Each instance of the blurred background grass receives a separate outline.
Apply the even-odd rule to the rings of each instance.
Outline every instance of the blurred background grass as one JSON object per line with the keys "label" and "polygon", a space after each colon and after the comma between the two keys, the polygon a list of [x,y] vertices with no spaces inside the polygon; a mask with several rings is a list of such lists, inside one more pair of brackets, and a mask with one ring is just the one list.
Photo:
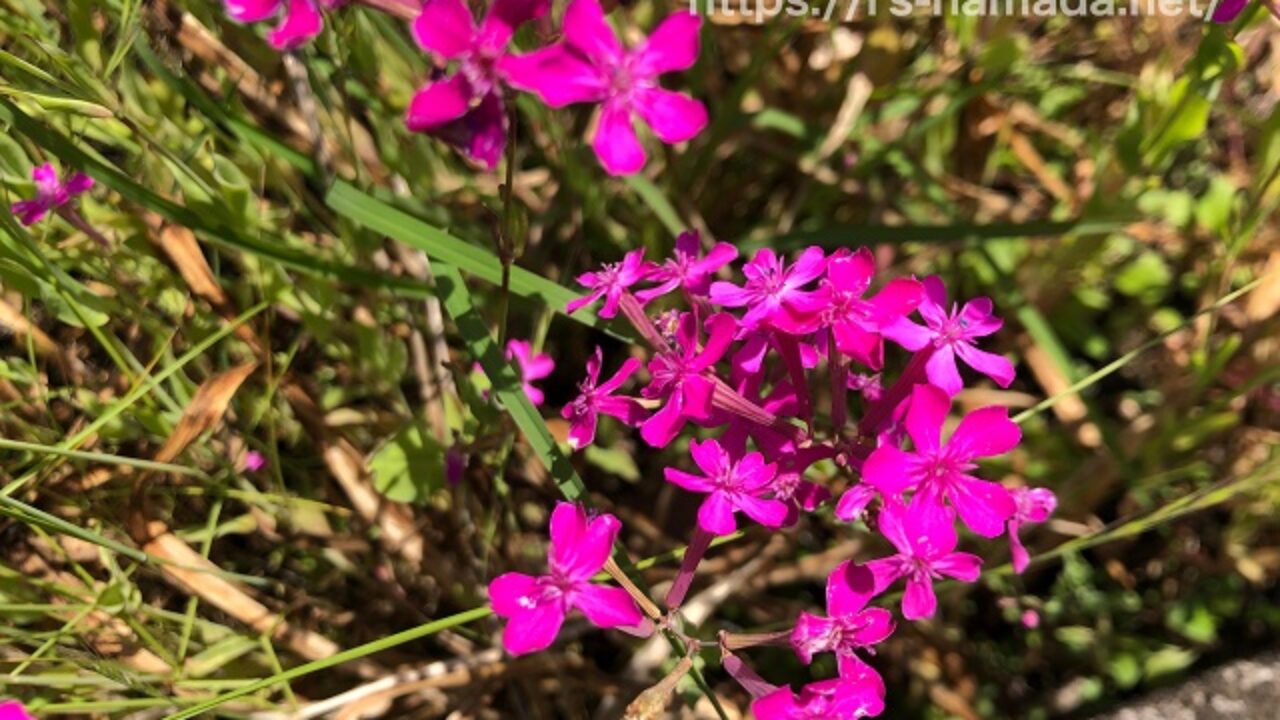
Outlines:
{"label": "blurred background grass", "polygon": [[[487,578],[533,559],[563,470],[549,474],[506,416],[483,401],[466,344],[433,295],[430,256],[473,277],[462,299],[552,355],[560,365],[544,385],[549,429],[563,442],[566,429],[553,411],[569,399],[596,342],[616,361],[630,350],[619,338],[558,315],[566,285],[577,272],[641,244],[659,257],[683,226],[744,248],[869,245],[894,273],[941,273],[958,296],[991,295],[1008,321],[997,347],[1018,360],[1019,380],[1009,391],[980,386],[961,395],[963,406],[1001,403],[1021,412],[1026,441],[993,475],[1052,488],[1063,500],[1055,519],[1029,537],[1043,557],[1024,577],[995,572],[978,586],[948,589],[937,621],[902,626],[873,663],[888,679],[891,717],[1083,717],[1192,668],[1274,643],[1279,631],[1280,278],[1280,35],[1260,4],[1226,29],[1185,18],[881,18],[840,26],[778,18],[759,26],[712,15],[699,64],[680,80],[711,109],[712,127],[685,147],[654,150],[644,177],[607,180],[581,139],[590,117],[520,100],[514,197],[519,244],[510,302],[496,286],[501,177],[469,168],[439,142],[404,131],[400,113],[431,65],[397,21],[354,6],[330,15],[324,35],[292,57],[281,57],[210,2],[0,0],[0,181],[5,205],[30,192],[30,167],[45,161],[89,170],[100,184],[80,205],[108,248],[58,218],[24,229],[6,216],[0,229],[0,694],[20,696],[39,714],[158,717],[254,684],[267,686],[220,708],[244,717],[317,717],[323,700],[402,668],[432,667],[437,675],[362,695],[344,710],[398,717],[583,717],[624,704],[661,676],[662,663],[611,634],[577,633],[540,658],[508,662],[492,650],[493,623],[475,615],[447,628],[422,624],[483,604]],[[868,553],[858,534],[820,514],[780,539],[751,531],[714,553],[708,567],[732,589],[701,630],[778,628],[820,601],[824,575],[845,556]],[[669,458],[606,426],[599,446],[573,459],[594,504],[620,516],[633,557],[660,556],[684,544],[691,515],[659,471]],[[617,11],[623,26],[645,27],[678,5],[639,1]],[[730,714],[745,712],[745,696],[709,661],[706,675]],[[806,677],[788,651],[756,653],[771,680]],[[355,659],[280,683],[283,671],[346,649]],[[443,449],[456,442],[470,451],[463,481],[445,483]],[[686,715],[712,712],[694,686],[681,687]],[[673,577],[673,563],[657,562],[644,577],[657,586]],[[242,469],[250,448],[269,458],[263,472]],[[550,24],[520,36],[528,48]],[[995,567],[1004,548],[983,545]]]}

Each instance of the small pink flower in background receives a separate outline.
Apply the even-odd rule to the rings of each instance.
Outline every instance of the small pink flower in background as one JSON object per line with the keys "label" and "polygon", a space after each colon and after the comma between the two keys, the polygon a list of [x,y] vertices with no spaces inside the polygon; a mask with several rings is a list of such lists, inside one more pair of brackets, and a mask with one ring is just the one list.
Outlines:
{"label": "small pink flower in background", "polygon": [[587,377],[579,384],[580,395],[562,409],[562,416],[570,421],[569,444],[575,451],[591,444],[595,437],[599,414],[610,415],[629,425],[637,424],[643,416],[643,409],[635,399],[627,397],[616,397],[612,394],[642,365],[639,360],[628,358],[613,376],[603,383],[599,382],[602,360],[602,351],[598,346],[587,364]]}
{"label": "small pink flower in background", "polygon": [[1005,523],[1015,512],[1015,503],[1009,492],[997,483],[982,480],[968,473],[976,468],[975,459],[1003,454],[1013,449],[1021,439],[1020,428],[1008,418],[1007,408],[988,407],[975,410],[964,417],[947,443],[941,444],[941,429],[951,406],[951,400],[944,391],[930,385],[915,385],[905,420],[907,432],[915,447],[910,453],[892,445],[883,445],[870,454],[862,469],[864,480],[886,495],[898,495],[909,490],[917,492],[911,503],[912,515],[923,505],[950,502],[969,529],[985,537],[996,537],[1005,530]]}
{"label": "small pink flower in background", "polygon": [[864,247],[851,254],[843,252],[829,258],[826,267],[827,278],[816,292],[799,296],[790,309],[793,320],[809,331],[825,326],[831,328],[838,350],[876,371],[883,367],[883,344],[880,333],[881,329],[900,321],[920,304],[922,292],[919,282],[908,278],[895,278],[871,299],[862,299],[874,277],[876,265],[870,250]]}
{"label": "small pink flower in background", "polygon": [[280,22],[267,36],[268,41],[276,50],[292,50],[310,41],[323,30],[321,8],[332,9],[341,4],[344,0],[222,0],[229,18],[241,23],[256,23],[280,16]]}
{"label": "small pink flower in background", "polygon": [[0,720],[36,720],[26,709],[21,702],[14,700],[0,700]]}
{"label": "small pink flower in background", "polygon": [[879,515],[878,530],[899,550],[897,555],[872,561],[865,566],[874,574],[877,595],[900,578],[906,578],[906,589],[902,601],[903,616],[910,621],[932,617],[936,610],[936,598],[933,588],[933,579],[945,576],[965,582],[974,582],[978,578],[982,562],[975,554],[954,551],[958,541],[951,512],[942,506],[930,505],[909,509],[901,503],[888,503]]}
{"label": "small pink flower in background", "polygon": [[786,313],[810,294],[800,289],[820,276],[826,268],[825,253],[820,247],[807,248],[791,266],[785,265],[784,260],[768,248],[761,249],[742,269],[746,282],[740,287],[728,282],[713,282],[710,288],[710,301],[724,307],[746,307],[741,323],[745,328],[752,329],[762,326],[787,328],[795,324]]}
{"label": "small pink flower in background", "polygon": [[750,707],[757,720],[852,720],[880,715],[884,709],[885,688],[882,679],[869,667],[857,660],[857,666],[842,667],[840,677],[807,684],[797,696],[790,687],[784,686],[754,701]]}
{"label": "small pink flower in background", "polygon": [[890,612],[881,608],[866,608],[867,604],[875,595],[875,578],[869,569],[846,562],[837,566],[828,577],[826,591],[828,618],[801,611],[791,636],[791,644],[797,655],[807,664],[812,663],[814,654],[825,652],[835,652],[840,663],[846,662],[846,658],[856,658],[855,651],[881,642],[893,633],[894,625]]}
{"label": "small pink flower in background", "polygon": [[762,455],[753,451],[735,459],[713,438],[700,443],[695,440],[690,443],[690,452],[695,463],[705,475],[700,477],[674,468],[666,468],[664,473],[667,480],[689,491],[709,494],[698,510],[698,525],[707,532],[716,535],[725,535],[736,531],[735,512],[740,511],[766,527],[777,528],[786,520],[788,509],[786,504],[776,499],[767,499],[761,496],[769,493],[777,470],[773,463],[766,464]]}
{"label": "small pink flower in background", "polygon": [[1027,609],[1021,614],[1020,621],[1023,626],[1028,629],[1035,629],[1039,627],[1041,619],[1039,613],[1033,609]]}
{"label": "small pink flower in background", "polygon": [[530,343],[523,340],[512,339],[508,341],[506,349],[506,357],[508,361],[515,361],[519,370],[523,389],[533,405],[540,406],[545,400],[543,392],[531,383],[547,377],[553,372],[555,364],[551,357],[544,353],[534,354]]}
{"label": "small pink flower in background", "polygon": [[1008,522],[1008,533],[1010,545],[1012,566],[1017,573],[1023,573],[1030,561],[1029,555],[1019,536],[1021,525],[1028,523],[1042,523],[1053,513],[1057,505],[1057,499],[1054,493],[1046,488],[1018,488],[1011,491],[1016,507],[1015,512]]}
{"label": "small pink flower in background", "polygon": [[94,180],[82,172],[73,172],[64,183],[51,163],[45,163],[32,169],[32,177],[35,183],[36,195],[32,198],[14,203],[11,207],[11,211],[23,226],[29,226],[43,218],[47,213],[64,205],[76,196],[87,191],[94,186]]}
{"label": "small pink flower in background", "polygon": [[267,458],[260,452],[256,450],[250,450],[245,455],[243,461],[243,466],[246,471],[251,472],[256,472],[267,466]]}
{"label": "small pink flower in background", "polygon": [[550,647],[571,608],[579,610],[595,625],[602,628],[645,628],[649,622],[624,589],[592,584],[591,578],[600,571],[612,553],[614,541],[620,529],[620,522],[609,513],[589,518],[582,505],[560,502],[553,512],[550,523],[549,574],[535,577],[516,572],[502,574],[490,583],[488,591],[495,613],[508,620],[503,635],[503,643],[508,652],[518,655]]}
{"label": "small pink flower in background", "polygon": [[445,454],[444,461],[445,479],[452,486],[457,485],[464,477],[468,464],[468,457],[466,453],[456,445],[449,447]]}
{"label": "small pink flower in background", "polygon": [[688,420],[702,420],[711,418],[715,384],[705,371],[721,359],[731,343],[737,327],[732,317],[721,312],[708,318],[705,323],[709,335],[706,344],[700,348],[698,344],[698,323],[692,313],[686,313],[681,316],[673,351],[655,354],[648,366],[652,382],[640,391],[644,398],[665,400],[665,404],[641,425],[641,435],[646,442],[655,447],[665,447],[683,428]]}
{"label": "small pink flower in background", "polygon": [[711,279],[716,272],[737,257],[739,250],[727,243],[718,243],[703,256],[697,231],[683,232],[678,236],[672,257],[652,271],[647,279],[661,284],[638,292],[637,297],[646,302],[680,288],[691,296],[705,296],[710,286]]}
{"label": "small pink flower in background", "polygon": [[954,396],[964,386],[956,364],[957,356],[972,368],[988,376],[1002,387],[1009,387],[1015,376],[1013,365],[1002,356],[977,349],[974,344],[975,339],[996,333],[1004,322],[994,315],[991,299],[983,297],[973,299],[958,308],[954,305],[947,311],[945,286],[940,278],[932,276],[923,281],[924,295],[918,308],[928,327],[923,327],[905,318],[883,329],[883,334],[914,353],[932,344],[934,351],[927,361],[926,372],[930,383]]}
{"label": "small pink flower in background", "polygon": [[616,316],[622,295],[633,285],[648,278],[655,268],[654,264],[643,260],[644,250],[641,248],[627,253],[621,262],[602,265],[600,270],[587,272],[578,276],[577,283],[591,289],[590,294],[567,303],[566,312],[571,313],[604,297],[605,302],[598,314],[603,318],[612,318]]}
{"label": "small pink flower in background", "polygon": [[456,147],[469,157],[491,169],[495,167],[505,148],[508,121],[503,95],[504,76],[500,67],[514,32],[522,23],[546,15],[550,0],[497,0],[478,26],[464,0],[428,0],[412,26],[413,35],[423,49],[456,64],[456,71],[444,79],[428,82],[415,94],[406,112],[406,125],[412,131],[429,133]]}
{"label": "small pink flower in background", "polygon": [[688,69],[697,61],[701,18],[690,12],[677,12],[667,17],[644,43],[632,49],[624,48],[607,22],[598,0],[572,0],[566,9],[563,26],[564,42],[521,56],[507,57],[501,64],[513,86],[538,94],[548,105],[556,108],[578,103],[600,103],[601,109],[592,145],[604,168],[612,175],[636,174],[646,163],[646,154],[634,128],[634,117],[639,116],[664,143],[673,144],[689,140],[704,129],[708,120],[704,105],[690,96],[662,89],[658,81],[659,75]]}

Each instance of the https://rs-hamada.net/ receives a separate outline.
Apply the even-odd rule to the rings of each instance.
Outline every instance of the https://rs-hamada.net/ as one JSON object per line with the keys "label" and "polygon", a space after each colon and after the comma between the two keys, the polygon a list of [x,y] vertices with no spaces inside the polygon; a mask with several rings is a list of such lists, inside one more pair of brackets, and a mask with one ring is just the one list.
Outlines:
{"label": "https://rs-hamada.net/", "polygon": [[709,9],[710,13],[761,23],[778,18],[804,18],[839,23],[886,15],[894,17],[931,16],[1009,17],[1042,18],[1058,16],[1077,18],[1165,16],[1169,17],[1188,16],[1203,20],[1211,17],[1220,0],[690,0],[690,10]]}

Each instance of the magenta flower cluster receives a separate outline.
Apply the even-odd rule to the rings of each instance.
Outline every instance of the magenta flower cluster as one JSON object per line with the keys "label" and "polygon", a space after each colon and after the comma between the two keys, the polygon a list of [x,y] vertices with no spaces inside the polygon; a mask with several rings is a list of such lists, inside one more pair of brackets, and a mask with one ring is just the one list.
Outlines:
{"label": "magenta flower cluster", "polygon": [[[598,0],[571,0],[564,12],[560,41],[526,54],[513,54],[510,44],[520,26],[548,15],[551,0],[495,0],[478,22],[464,0],[426,0],[410,29],[419,46],[449,70],[427,80],[414,95],[404,117],[410,131],[430,133],[491,170],[505,151],[509,129],[508,104],[513,89],[530,93],[555,109],[579,103],[600,106],[591,143],[603,167],[613,176],[638,173],[646,163],[646,153],[636,129],[637,120],[648,126],[660,141],[671,145],[689,140],[705,129],[708,119],[704,104],[687,95],[662,88],[659,76],[688,69],[698,60],[701,17],[686,10],[668,16],[645,41],[631,48],[624,46],[608,23]],[[222,0],[230,18],[247,23],[279,18],[278,26],[268,34],[268,41],[279,50],[295,49],[317,35],[323,27],[321,10],[334,8],[342,0]]]}
{"label": "magenta flower cluster", "polygon": [[[1004,407],[982,407],[963,415],[948,433],[954,398],[969,377],[984,376],[1003,388],[1015,380],[1012,362],[979,346],[1002,326],[988,298],[949,304],[940,278],[896,278],[877,284],[875,260],[869,250],[807,248],[792,259],[764,248],[741,266],[742,281],[730,280],[727,267],[739,253],[724,242],[705,248],[695,233],[680,236],[673,256],[661,264],[647,262],[642,249],[577,278],[589,293],[568,306],[569,313],[594,303],[603,317],[624,316],[650,347],[644,382],[637,395],[622,394],[625,385],[640,374],[641,362],[630,358],[602,383],[603,355],[598,348],[590,359],[579,396],[563,409],[574,450],[593,443],[603,415],[637,429],[642,442],[661,449],[689,430],[689,463],[665,468],[665,479],[701,499],[683,567],[664,603],[675,613],[712,538],[732,533],[746,522],[781,530],[833,499],[837,486],[844,486],[833,507],[836,519],[864,523],[883,538],[878,557],[841,563],[828,577],[825,612],[801,612],[785,639],[805,664],[824,652],[834,654],[839,676],[794,689],[768,684],[733,652],[775,640],[739,638],[731,648],[722,644],[727,668],[755,698],[752,709],[761,719],[874,717],[884,709],[884,683],[864,658],[895,630],[894,612],[875,600],[890,590],[901,588],[900,614],[908,622],[930,618],[937,612],[936,581],[946,578],[966,583],[977,581],[984,560],[960,548],[960,525],[983,539],[1007,534],[1015,571],[1022,572],[1030,560],[1018,534],[1026,524],[1044,522],[1056,505],[1051,490],[1007,487],[981,475],[979,461],[1012,452],[1022,435]],[[578,609],[595,625],[643,630],[646,621],[669,622],[640,610],[653,604],[619,589],[607,595],[588,581],[605,561],[619,525],[612,515],[586,520],[583,509],[561,505],[552,520],[550,574],[541,578],[505,575],[489,586],[494,608],[509,621],[505,645],[513,654],[547,647],[567,610]],[[805,476],[820,461],[835,479],[821,485]],[[886,357],[908,357],[896,373],[887,376]],[[574,563],[565,544],[576,543]],[[904,350],[889,356],[887,343]]]}

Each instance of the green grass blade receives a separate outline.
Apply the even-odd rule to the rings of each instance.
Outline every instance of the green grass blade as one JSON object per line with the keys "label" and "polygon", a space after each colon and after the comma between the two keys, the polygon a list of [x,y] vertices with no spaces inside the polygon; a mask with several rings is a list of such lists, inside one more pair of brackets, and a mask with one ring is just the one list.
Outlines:
{"label": "green grass blade", "polygon": [[150,559],[146,554],[139,550],[127,546],[86,529],[82,528],[6,495],[0,493],[0,514],[6,514],[24,522],[40,526],[52,531],[67,535],[113,551],[139,563],[147,563]]}
{"label": "green grass blade", "polygon": [[1139,346],[1124,354],[1058,393],[1023,411],[1012,418],[1016,422],[1020,423],[1054,406],[1063,398],[1080,392],[1121,369],[1144,352],[1162,344],[1164,340],[1188,327],[1200,316],[1217,312],[1227,305],[1256,288],[1271,275],[1267,274],[1257,278],[1238,289],[1224,296],[1217,301],[1193,314],[1176,326],[1163,332]]}
{"label": "green grass blade", "polygon": [[208,475],[198,469],[167,463],[95,452],[82,451],[66,448],[0,438],[0,449],[13,450],[51,455],[106,464],[126,466],[146,470],[192,476],[203,479],[208,479]]}
{"label": "green grass blade", "polygon": [[486,606],[462,612],[437,620],[337,653],[330,657],[297,666],[195,705],[170,716],[169,720],[182,720],[200,715],[228,702],[300,677],[372,655],[385,650],[490,616],[493,610]]}
{"label": "green grass blade", "polygon": [[[364,227],[423,251],[433,262],[449,264],[469,275],[498,286],[502,279],[502,266],[498,257],[486,249],[470,244],[419,219],[342,181],[336,181],[326,197],[326,203],[336,212]],[[539,300],[563,315],[567,303],[579,297],[578,293],[557,283],[518,267],[511,267],[510,290],[514,296]],[[607,328],[603,320],[585,308],[567,317],[592,327],[607,330],[625,339],[624,335]]]}

